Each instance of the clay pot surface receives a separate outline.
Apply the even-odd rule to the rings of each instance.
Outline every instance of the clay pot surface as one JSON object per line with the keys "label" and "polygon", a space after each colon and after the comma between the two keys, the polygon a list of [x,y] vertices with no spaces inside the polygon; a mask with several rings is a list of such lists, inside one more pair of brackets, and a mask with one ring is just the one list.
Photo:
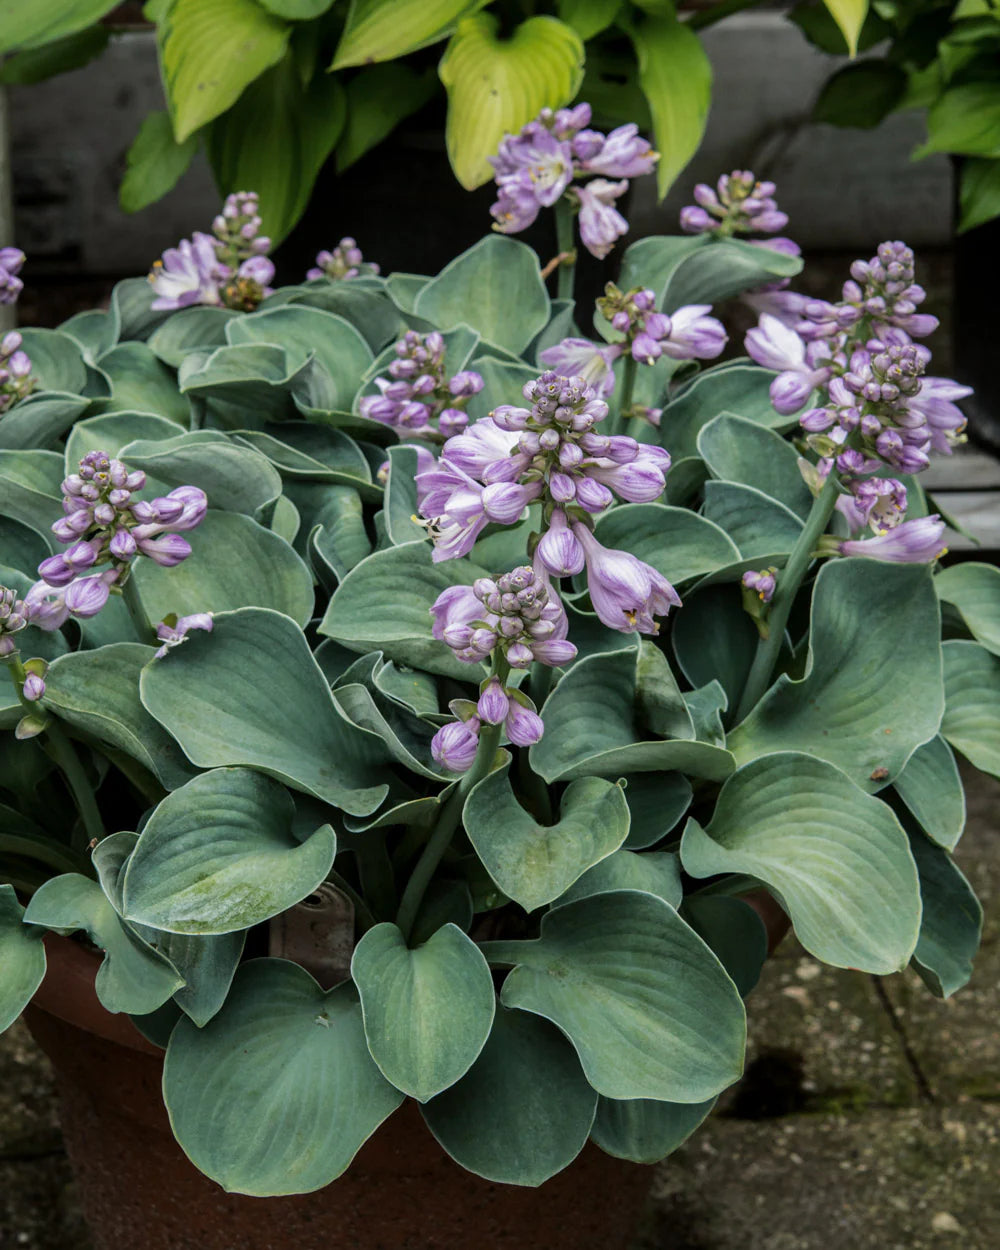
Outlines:
{"label": "clay pot surface", "polygon": [[46,936],[50,970],[25,1018],[32,1034],[53,1063],[61,1086],[63,1131],[96,1250],[262,1250],[608,1250],[625,1250],[651,1181],[651,1169],[611,1158],[590,1143],[570,1167],[535,1190],[492,1183],[466,1172],[447,1157],[426,1129],[415,1104],[408,1099],[362,1148],[345,1175],[316,1194],[261,1199],[226,1193],[194,1168],[173,1138],[161,1096],[162,1052],[142,1038],[127,1019],[103,1011],[92,986],[99,963],[96,955],[66,938]]}

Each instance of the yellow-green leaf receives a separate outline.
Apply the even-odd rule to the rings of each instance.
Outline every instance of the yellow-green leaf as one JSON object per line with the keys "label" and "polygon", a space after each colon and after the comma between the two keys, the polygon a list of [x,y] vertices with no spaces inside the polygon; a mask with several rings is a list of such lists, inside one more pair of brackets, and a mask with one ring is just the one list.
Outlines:
{"label": "yellow-green leaf", "polygon": [[394,59],[446,37],[460,18],[471,14],[483,6],[485,0],[352,0],[345,28],[330,68],[335,70],[351,66],[375,63]]}
{"label": "yellow-green leaf", "polygon": [[158,33],[163,77],[173,118],[176,141],[181,144],[195,131],[231,107],[250,83],[284,56],[291,27],[262,8],[255,0],[175,0],[162,20]]}
{"label": "yellow-green leaf", "polygon": [[489,180],[493,172],[487,158],[495,153],[505,133],[516,132],[545,107],[559,108],[573,99],[583,78],[584,46],[576,32],[554,17],[535,16],[520,24],[509,38],[498,38],[498,20],[486,13],[460,21],[438,68],[449,98],[446,138],[451,165],[461,185],[471,190]]}
{"label": "yellow-green leaf", "polygon": [[647,17],[638,23],[631,31],[638,59],[640,84],[649,104],[653,120],[655,144],[660,153],[657,174],[658,193],[662,198],[697,149],[704,131],[711,96],[712,70],[706,54],[696,34],[672,15]]}
{"label": "yellow-green leaf", "polygon": [[826,7],[844,36],[852,57],[856,54],[860,32],[868,13],[869,5],[868,0],[824,0]]}

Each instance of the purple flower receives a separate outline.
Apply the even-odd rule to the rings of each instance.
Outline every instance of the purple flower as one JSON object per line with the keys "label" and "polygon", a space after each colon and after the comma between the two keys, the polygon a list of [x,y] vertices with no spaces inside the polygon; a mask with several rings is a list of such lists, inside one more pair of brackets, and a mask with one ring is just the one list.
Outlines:
{"label": "purple flower", "polygon": [[177,533],[159,533],[154,536],[147,536],[142,532],[152,528],[158,530],[162,527],[138,526],[133,532],[139,552],[149,558],[162,567],[174,567],[188,557],[192,550],[191,545]]}
{"label": "purple flower", "polygon": [[466,772],[472,765],[475,760],[478,749],[480,724],[478,717],[474,716],[466,721],[456,720],[445,725],[436,732],[431,743],[432,758],[439,764],[453,772]]}
{"label": "purple flower", "polygon": [[628,180],[613,182],[603,178],[596,178],[586,185],[574,188],[580,206],[579,223],[581,241],[591,254],[600,259],[605,257],[612,249],[618,238],[628,231],[628,223],[614,206],[615,201],[628,189]]}
{"label": "purple flower", "polygon": [[81,618],[90,618],[97,615],[108,601],[110,586],[118,576],[118,570],[109,570],[102,573],[74,580],[64,591],[65,606],[72,615]]}
{"label": "purple flower", "polygon": [[908,400],[908,408],[922,417],[930,432],[931,446],[941,454],[951,454],[955,443],[963,441],[957,437],[965,428],[966,418],[954,401],[966,398],[972,394],[972,388],[961,385],[950,379],[924,376],[921,380],[920,390]]}
{"label": "purple flower", "polygon": [[154,658],[163,658],[169,650],[185,641],[190,630],[200,630],[211,632],[213,628],[213,613],[197,613],[177,618],[172,615],[156,626],[156,634],[163,644],[156,652]]}
{"label": "purple flower", "polygon": [[898,525],[903,521],[908,504],[906,487],[896,479],[872,477],[870,478],[849,480],[846,484],[850,493],[838,497],[836,507],[847,519],[852,533],[869,525],[877,535]]}
{"label": "purple flower", "polygon": [[908,563],[932,563],[948,551],[942,540],[946,526],[938,514],[904,522],[874,537],[862,540],[848,540],[839,542],[836,547],[843,555],[868,557],[889,562]]}
{"label": "purple flower", "polygon": [[489,680],[479,698],[477,705],[477,714],[481,722],[493,725],[502,724],[507,717],[510,706],[510,699],[498,679],[494,677]]}
{"label": "purple flower", "polygon": [[26,259],[25,255],[19,248],[8,246],[0,248],[0,305],[9,305],[14,304],[23,288],[23,283],[18,275]]}
{"label": "purple flower", "polygon": [[759,325],[747,333],[745,343],[748,354],[760,365],[780,372],[770,386],[771,401],[778,413],[788,416],[802,407],[816,388],[830,380],[832,369],[827,365],[816,367],[814,363],[816,354],[824,349],[816,345],[807,345],[798,334],[776,318],[766,313],[761,316]]}
{"label": "purple flower", "polygon": [[45,683],[43,679],[33,672],[29,672],[24,681],[22,692],[24,698],[29,701],[34,702],[40,699],[45,693]]}
{"label": "purple flower", "polygon": [[183,239],[175,248],[168,249],[160,260],[155,262],[149,280],[156,296],[151,306],[154,310],[175,310],[197,304],[216,305],[223,303],[218,288],[228,275],[218,258],[214,239],[209,235],[195,231],[192,240]]}
{"label": "purple flower", "polygon": [[613,178],[631,178],[651,173],[660,155],[653,150],[649,142],[639,135],[637,124],[631,123],[619,127],[609,133],[597,153],[581,161],[582,168],[589,172]]}
{"label": "purple flower", "polygon": [[516,693],[511,696],[505,727],[508,738],[513,744],[522,747],[529,747],[541,739],[544,732],[544,726],[541,718],[525,699]]}
{"label": "purple flower", "polygon": [[69,610],[66,606],[64,595],[61,591],[55,589],[42,579],[33,584],[25,596],[24,603],[27,620],[33,625],[48,632],[55,630],[61,627],[69,617]]}
{"label": "purple flower", "polygon": [[653,617],[667,615],[671,606],[680,606],[680,599],[673,587],[659,572],[627,552],[604,548],[586,526],[578,522],[572,528],[585,550],[590,598],[599,619],[608,627],[627,633],[637,630],[642,633],[655,634],[660,630]]}
{"label": "purple flower", "polygon": [[599,345],[587,339],[568,338],[540,353],[539,360],[560,375],[580,377],[599,394],[606,398],[610,397],[615,388],[614,362],[621,353],[623,348],[619,344]]}
{"label": "purple flower", "polygon": [[680,220],[681,228],[687,233],[717,232],[722,237],[734,234],[771,233],[784,228],[788,221],[787,215],[779,210],[773,197],[776,189],[773,182],[757,180],[751,171],[735,171],[720,177],[714,190],[706,184],[698,184],[693,191],[698,206],[689,206],[681,210]]}
{"label": "purple flower", "polygon": [[629,502],[651,502],[659,498],[665,490],[665,474],[670,469],[671,459],[669,453],[662,448],[637,444],[634,456],[628,463],[618,463],[601,460],[585,466],[585,470],[591,478],[610,488],[623,499]]}
{"label": "purple flower", "polygon": [[381,271],[377,264],[364,262],[362,253],[353,237],[344,237],[332,251],[321,250],[316,257],[316,266],[307,272],[307,279],[313,280],[327,278],[333,281],[348,280],[360,276],[363,267],[366,273],[376,275]]}
{"label": "purple flower", "polygon": [[773,597],[776,585],[776,575],[777,571],[774,567],[759,571],[745,571],[742,577],[742,585],[746,588],[755,592],[762,603],[769,603]]}
{"label": "purple flower", "polygon": [[659,342],[663,353],[677,359],[713,359],[720,355],[726,344],[728,337],[721,322],[707,314],[711,309],[711,305],[692,305],[679,308],[669,318],[670,328],[665,338]]}
{"label": "purple flower", "polygon": [[580,542],[569,527],[565,513],[560,509],[555,509],[552,514],[549,527],[541,537],[536,550],[538,557],[550,574],[560,577],[572,575],[582,571],[585,561],[584,552]]}

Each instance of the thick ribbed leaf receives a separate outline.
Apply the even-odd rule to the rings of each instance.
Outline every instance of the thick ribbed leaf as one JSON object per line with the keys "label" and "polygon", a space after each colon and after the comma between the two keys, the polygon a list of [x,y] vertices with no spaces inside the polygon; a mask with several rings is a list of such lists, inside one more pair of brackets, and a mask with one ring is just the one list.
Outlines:
{"label": "thick ribbed leaf", "polygon": [[633,35],[639,70],[639,81],[650,107],[654,127],[655,145],[661,154],[657,169],[658,196],[664,197],[678,175],[696,151],[704,131],[711,95],[712,69],[704,48],[695,32],[679,21],[672,9],[646,17],[636,24]]}
{"label": "thick ribbed leaf", "polygon": [[919,824],[933,841],[947,850],[952,850],[963,833],[966,816],[966,807],[964,789],[953,753],[943,738],[938,734],[915,751],[894,781],[895,789]]}
{"label": "thick ribbed leaf", "polygon": [[596,535],[605,547],[627,550],[655,568],[674,584],[717,571],[739,558],[738,548],[719,527],[688,509],[671,507],[657,503],[624,504],[605,513],[597,522]]}
{"label": "thick ribbed leaf", "polygon": [[1000,570],[994,565],[971,562],[954,565],[941,571],[933,580],[939,598],[957,608],[969,630],[980,644],[995,655],[1000,655]]}
{"label": "thick ribbed leaf", "polygon": [[622,787],[594,776],[573,782],[562,796],[558,821],[552,825],[539,824],[519,803],[508,780],[509,762],[476,785],[465,802],[463,825],[487,871],[502,891],[529,912],[559,897],[588,869],[621,846],[628,832],[629,814]]}
{"label": "thick ribbed leaf", "polygon": [[481,0],[352,0],[346,24],[330,68],[334,70],[393,60],[446,37],[458,19],[482,6]]}
{"label": "thick ribbed leaf", "polygon": [[[676,270],[667,288],[663,304],[664,310],[670,312],[684,305],[695,303],[716,304],[727,298],[776,279],[792,277],[802,271],[802,259],[757,246],[746,240],[732,238],[724,240],[712,240],[709,246],[696,252]],[[790,423],[789,418],[776,413],[772,407],[771,412],[762,414],[759,423],[772,426],[787,427]],[[731,411],[750,417],[741,404],[729,406]],[[728,368],[735,362],[727,362]]]}
{"label": "thick ribbed leaf", "polygon": [[139,701],[139,680],[141,671],[155,653],[152,647],[132,642],[118,642],[64,655],[53,663],[46,674],[46,706],[70,725],[135,759],[156,776],[166,789],[173,790],[191,779],[195,772],[177,744]]}
{"label": "thick ribbed leaf", "polygon": [[681,773],[645,773],[623,778],[630,817],[629,833],[624,845],[627,850],[642,850],[662,840],[677,824],[690,804],[693,792],[690,782]]}
{"label": "thick ribbed leaf", "polygon": [[860,787],[877,790],[899,774],[914,749],[938,733],[943,707],[939,612],[927,566],[889,564],[862,559],[845,559],[825,565],[814,585],[806,676],[796,682],[783,674],[727,741],[740,764],[775,751],[804,750],[841,767]]}
{"label": "thick ribbed leaf", "polygon": [[385,922],[369,930],[356,946],[350,971],[360,993],[368,1048],[384,1076],[399,1089],[423,1103],[451,1086],[470,1069],[490,1035],[496,1002],[490,970],[478,947],[454,924],[445,924],[420,946],[410,950],[397,926]]}
{"label": "thick ribbed leaf", "polygon": [[440,63],[439,73],[449,98],[446,138],[450,162],[461,185],[471,190],[494,176],[488,157],[495,153],[505,133],[515,133],[545,107],[557,108],[571,102],[582,81],[584,54],[583,42],[572,28],[555,18],[545,16],[529,17],[504,38],[499,37],[499,20],[490,13],[461,19]]}
{"label": "thick ribbed leaf", "polygon": [[115,7],[115,0],[6,0],[0,13],[0,55],[14,50],[44,45],[89,27]]}
{"label": "thick ribbed leaf", "polygon": [[913,957],[914,966],[928,988],[938,997],[946,998],[964,986],[972,975],[974,957],[979,947],[982,931],[983,909],[969,883],[948,854],[919,833],[912,833],[910,839],[911,850],[918,868],[923,909],[919,939]]}
{"label": "thick ribbed leaf", "polygon": [[225,329],[228,322],[241,315],[234,310],[211,307],[190,307],[174,313],[149,336],[148,345],[155,355],[167,364],[177,368],[189,351],[208,350],[227,344]]}
{"label": "thick ribbed leaf", "polygon": [[62,456],[55,452],[39,450],[0,450],[0,515],[21,523],[40,535],[50,547],[56,546],[50,534],[50,525],[61,513],[61,483],[64,476]]}
{"label": "thick ribbed leaf", "polygon": [[[101,450],[113,457],[118,456],[123,447],[136,440],[157,441],[175,438],[180,430],[176,422],[155,414],[136,411],[117,411],[91,417],[74,425],[67,438],[65,450],[65,470],[67,474],[75,472],[82,457],[92,451]],[[149,498],[158,493],[161,484],[151,475],[145,486],[144,497]]]}
{"label": "thick ribbed leaf", "polygon": [[133,574],[141,602],[151,622],[161,621],[170,613],[184,615],[201,612],[225,612],[245,607],[269,608],[283,613],[304,627],[313,614],[315,596],[312,576],[307,566],[285,540],[242,513],[209,510],[201,524],[189,535],[193,553],[176,568],[164,568],[152,560],[139,560]]}
{"label": "thick ribbed leaf", "polygon": [[139,687],[144,706],[178,741],[188,756],[200,767],[239,765],[249,766],[355,815],[370,815],[388,794],[379,762],[385,755],[379,740],[349,722],[336,703],[300,629],[291,619],[273,611],[250,608],[216,617],[213,633],[193,632],[183,646],[145,668]]}
{"label": "thick ribbed leaf", "polygon": [[139,440],[122,449],[123,457],[131,469],[140,469],[173,486],[191,484],[204,490],[213,509],[240,512],[257,517],[277,500],[283,489],[280,474],[263,455],[246,446],[237,443],[218,431],[202,430],[177,435],[173,438],[155,441]]}
{"label": "thick ribbed leaf", "polygon": [[79,347],[71,337],[57,330],[31,327],[27,327],[20,331],[24,349],[31,359],[32,373],[41,389],[80,394],[87,384],[86,366]]}
{"label": "thick ribbed leaf", "polygon": [[394,545],[426,541],[427,531],[415,518],[418,512],[415,476],[419,468],[417,449],[412,446],[403,445],[388,448],[389,476],[385,499],[385,524],[388,537]]}
{"label": "thick ribbed leaf", "polygon": [[174,123],[176,142],[181,143],[207,123],[231,107],[249,84],[284,55],[291,28],[252,0],[172,0],[158,26],[162,73]]}
{"label": "thick ribbed leaf", "polygon": [[50,554],[50,546],[38,533],[22,523],[0,515],[0,551],[5,566],[16,570],[33,582],[36,578],[37,565]]}
{"label": "thick ribbed leaf", "polygon": [[713,419],[700,432],[697,439],[698,451],[716,478],[751,486],[784,505],[798,517],[805,518],[812,507],[812,496],[798,468],[798,458],[792,445],[772,431],[754,422],[727,412]]}
{"label": "thick ribbed leaf", "polygon": [[108,1011],[146,1014],[161,1006],[183,985],[183,980],[169,961],[141,940],[121,919],[97,882],[77,874],[68,874],[47,880],[34,894],[25,911],[24,921],[57,930],[84,930],[92,942],[104,951],[105,957],[97,973],[95,987],[100,1002]]}
{"label": "thick ribbed leaf", "polygon": [[715,1104],[715,1098],[700,1103],[682,1104],[643,1099],[629,1100],[616,1100],[600,1097],[591,1136],[592,1140],[603,1150],[612,1156],[646,1164],[658,1162],[679,1147],[708,1116]]}
{"label": "thick ribbed leaf", "polygon": [[674,620],[671,639],[678,664],[686,679],[696,688],[717,679],[726,693],[730,708],[738,702],[756,653],[758,634],[754,624],[743,609],[739,588],[731,585],[704,586],[687,595]]}
{"label": "thick ribbed leaf", "polygon": [[465,584],[486,573],[468,561],[432,563],[430,545],[409,544],[376,552],[351,570],[334,594],[319,629],[319,634],[332,638],[348,649],[364,653],[378,649],[395,662],[467,681],[479,680],[480,667],[459,661],[445,644],[432,638],[430,608],[440,593],[450,586]]}
{"label": "thick ribbed leaf", "polygon": [[975,642],[950,641],[943,644],[945,696],[945,713],[941,728],[941,735],[978,768],[1000,778],[1000,659]]}
{"label": "thick ribbed leaf", "polygon": [[524,1009],[553,1021],[574,1044],[590,1084],[601,1094],[616,1099],[651,1098],[682,1102],[704,1102],[737,1079],[742,1070],[745,1029],[744,1007],[735,986],[713,953],[667,903],[649,893],[625,890],[582,898],[551,910],[542,918],[540,938],[530,942],[486,942],[483,947],[489,961],[515,964],[501,991],[504,1005]]}
{"label": "thick ribbed leaf", "polygon": [[734,364],[730,367],[709,369],[698,375],[682,394],[664,407],[659,430],[660,441],[676,461],[699,455],[697,441],[701,429],[722,413],[735,414],[766,428],[787,424],[787,418],[779,418],[771,404],[769,389],[774,374],[755,365]]}
{"label": "thick ribbed leaf", "polygon": [[16,896],[13,886],[0,883],[0,1032],[5,1031],[20,1015],[24,1008],[30,1001],[45,975],[46,959],[40,931],[32,929],[22,923],[23,909]]}
{"label": "thick ribbed leaf", "polygon": [[29,396],[6,413],[0,426],[0,449],[25,449],[51,445],[85,412],[91,402],[88,398],[59,391],[43,391]]}
{"label": "thick ribbed leaf", "polygon": [[296,905],[324,880],[332,865],[336,847],[334,830],[324,824],[302,840],[293,831],[294,804],[284,787],[262,774],[243,768],[219,768],[197,777],[162,800],[146,823],[126,871],[123,887],[123,905],[125,918],[169,932],[214,935],[244,930]]}
{"label": "thick ribbed leaf", "polygon": [[584,873],[565,893],[560,899],[562,903],[617,890],[636,890],[653,894],[675,908],[679,906],[683,892],[681,883],[679,857],[673,852],[651,852],[639,853],[623,849],[617,851]]}
{"label": "thick ribbed leaf", "polygon": [[425,1121],[438,1142],[463,1168],[497,1183],[537,1186],[570,1164],[584,1146],[593,1122],[598,1097],[584,1076],[574,1050],[559,1031],[546,1020],[498,1005],[490,1036],[472,1069],[455,1085],[421,1108]]}
{"label": "thick ribbed leaf", "polygon": [[260,959],[241,965],[223,1009],[202,1028],[182,1019],[171,1036],[164,1067],[164,1097],[176,1138],[196,1166],[228,1191],[264,1196],[309,1192],[324,1187],[346,1170],[360,1146],[402,1101],[403,1096],[384,1079],[367,1050],[360,1004],[353,986],[344,983],[325,993],[300,966],[279,959]]}
{"label": "thick ribbed leaf", "polygon": [[828,964],[883,974],[904,968],[915,947],[920,921],[920,901],[916,870],[904,832],[890,807],[859,789],[839,768],[811,756],[788,751],[758,759],[742,768],[724,785],[712,819],[706,829],[689,819],[681,843],[683,869],[697,878],[737,872],[758,878],[774,892],[792,919],[797,937],[810,952]]}
{"label": "thick ribbed leaf", "polygon": [[615,779],[626,773],[677,771],[721,781],[736,767],[730,752],[707,744],[686,739],[654,740],[636,726],[636,654],[631,650],[593,655],[577,663],[559,683],[544,705],[545,736],[530,749],[531,766],[549,782],[580,777],[601,776]]}
{"label": "thick ribbed leaf", "polygon": [[802,520],[786,505],[755,487],[728,481],[711,480],[704,484],[705,497],[704,516],[724,530],[740,550],[741,555],[746,558],[778,552],[790,553],[803,527]]}
{"label": "thick ribbed leaf", "polygon": [[109,411],[123,410],[154,413],[183,425],[188,424],[190,408],[188,400],[178,392],[176,374],[158,358],[145,343],[129,341],[119,344],[99,358],[98,365],[108,378],[111,386],[111,396],[104,406]]}
{"label": "thick ribbed leaf", "polygon": [[417,315],[443,327],[452,327],[463,323],[487,339],[514,353],[520,353],[549,319],[549,299],[540,275],[537,253],[520,241],[494,234],[487,236],[452,261],[419,292],[415,307]]}

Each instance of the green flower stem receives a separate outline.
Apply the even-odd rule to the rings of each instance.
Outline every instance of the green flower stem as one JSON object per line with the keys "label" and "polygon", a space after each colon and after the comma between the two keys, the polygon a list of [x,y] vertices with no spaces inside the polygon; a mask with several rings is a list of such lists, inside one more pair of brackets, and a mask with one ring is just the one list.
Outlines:
{"label": "green flower stem", "polygon": [[754,661],[735,716],[735,723],[740,723],[758,702],[769,686],[782,643],[790,611],[819,539],[825,531],[834,509],[839,492],[838,476],[835,470],[831,470],[821,492],[815,499],[809,515],[784,569],[779,574],[777,585],[767,618],[768,638],[760,639]]}
{"label": "green flower stem", "polygon": [[638,366],[637,362],[630,352],[624,356],[621,400],[618,413],[610,413],[607,432],[611,435],[619,435],[625,429],[628,415],[632,407]]}
{"label": "green flower stem", "polygon": [[131,567],[124,580],[120,585],[121,594],[139,638],[144,643],[156,645],[158,641],[152,626],[143,607],[134,580]]}
{"label": "green flower stem", "polygon": [[564,194],[557,202],[554,208],[557,238],[557,248],[560,256],[572,256],[573,260],[560,260],[557,269],[557,299],[573,299],[575,278],[576,256],[573,241],[573,222],[574,214],[572,205]]}
{"label": "green flower stem", "polygon": [[[408,940],[425,893],[461,821],[465,800],[471,790],[490,771],[500,742],[502,725],[482,725],[477,752],[472,766],[458,781],[446,803],[403,892],[396,923],[404,938]],[[492,673],[505,685],[510,668],[502,655],[495,655]]]}

